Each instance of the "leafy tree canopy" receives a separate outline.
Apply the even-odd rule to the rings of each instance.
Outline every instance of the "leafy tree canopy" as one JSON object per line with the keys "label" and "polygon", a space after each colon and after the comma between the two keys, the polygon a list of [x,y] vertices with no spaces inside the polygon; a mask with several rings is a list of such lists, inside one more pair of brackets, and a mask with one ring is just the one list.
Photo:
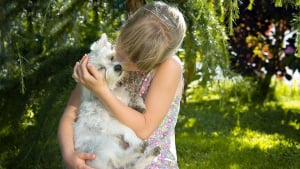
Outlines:
{"label": "leafy tree canopy", "polygon": [[[104,31],[113,41],[122,25],[126,20],[127,16],[135,10],[142,4],[150,2],[150,0],[70,0],[66,1],[60,0],[0,0],[0,7],[0,94],[0,135],[1,143],[0,168],[57,168],[57,164],[51,162],[60,161],[58,146],[56,140],[56,130],[58,122],[71,91],[75,84],[71,76],[74,63],[89,51],[89,45],[98,38]],[[229,34],[233,40],[234,33],[239,31],[235,28],[234,21],[240,26],[242,20],[238,21],[239,16],[244,17],[244,13],[252,13],[246,12],[245,7],[254,9],[267,10],[256,5],[267,1],[209,0],[165,0],[178,7],[184,13],[188,28],[186,37],[181,49],[178,54],[184,62],[185,78],[185,88],[194,80],[200,79],[200,84],[204,84],[212,79],[217,74],[218,66],[225,75],[232,75],[230,68],[230,61],[235,65],[240,59],[230,59],[228,48]],[[291,6],[296,9],[300,6],[299,0],[295,1],[291,0],[274,0],[275,3],[266,3],[267,6]],[[299,31],[300,27],[299,15],[295,15],[293,29]],[[259,56],[259,51],[256,57],[250,55],[250,58],[260,59],[262,64],[265,56]],[[247,42],[241,42],[246,37],[237,37],[237,42],[247,45]],[[276,25],[280,25],[275,18],[268,18]],[[287,27],[288,19],[283,18],[284,27]],[[253,50],[247,49],[251,55]],[[261,19],[260,24],[266,23]],[[297,41],[299,49],[299,35]],[[274,59],[279,56],[273,54]],[[257,40],[256,44],[263,43]],[[257,33],[252,35],[257,37]],[[271,46],[269,50],[271,55]],[[265,48],[257,48],[261,50]]]}

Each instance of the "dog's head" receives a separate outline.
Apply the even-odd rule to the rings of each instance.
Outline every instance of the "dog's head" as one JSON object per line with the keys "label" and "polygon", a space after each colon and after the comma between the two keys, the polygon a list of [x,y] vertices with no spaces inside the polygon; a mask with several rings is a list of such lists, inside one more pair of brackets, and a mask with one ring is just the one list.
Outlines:
{"label": "dog's head", "polygon": [[122,67],[120,63],[115,60],[115,52],[113,48],[111,43],[109,42],[107,37],[106,34],[102,34],[101,38],[97,41],[92,44],[90,48],[91,52],[88,54],[89,58],[89,63],[93,64],[103,76],[105,79],[110,89],[113,89],[121,77],[122,75]]}

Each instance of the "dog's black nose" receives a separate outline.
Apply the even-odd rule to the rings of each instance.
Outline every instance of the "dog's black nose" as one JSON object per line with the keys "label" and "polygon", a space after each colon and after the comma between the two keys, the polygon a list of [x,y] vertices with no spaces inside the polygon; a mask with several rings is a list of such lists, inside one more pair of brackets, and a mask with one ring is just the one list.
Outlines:
{"label": "dog's black nose", "polygon": [[114,70],[117,72],[121,72],[122,70],[122,66],[119,64],[114,66]]}

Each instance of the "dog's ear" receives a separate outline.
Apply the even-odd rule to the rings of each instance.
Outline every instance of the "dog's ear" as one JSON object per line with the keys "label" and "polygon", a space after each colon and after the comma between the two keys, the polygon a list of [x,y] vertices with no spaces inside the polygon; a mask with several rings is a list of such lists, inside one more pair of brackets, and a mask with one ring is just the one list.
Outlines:
{"label": "dog's ear", "polygon": [[111,44],[108,40],[107,36],[104,32],[101,36],[101,38],[97,41],[92,44],[90,48],[91,50],[95,50],[100,49],[104,47],[111,48]]}

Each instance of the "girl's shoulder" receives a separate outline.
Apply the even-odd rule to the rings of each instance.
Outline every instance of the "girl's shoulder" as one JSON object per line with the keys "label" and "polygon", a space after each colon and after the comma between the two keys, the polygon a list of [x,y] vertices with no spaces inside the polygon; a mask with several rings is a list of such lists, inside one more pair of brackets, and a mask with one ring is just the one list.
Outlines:
{"label": "girl's shoulder", "polygon": [[155,74],[160,72],[164,74],[168,74],[169,75],[173,73],[182,73],[183,69],[183,65],[181,61],[178,56],[174,55],[174,56],[169,57],[155,68]]}
{"label": "girl's shoulder", "polygon": [[174,56],[169,57],[163,62],[160,64],[172,64],[182,66],[183,65],[180,59],[177,55],[172,55]]}

